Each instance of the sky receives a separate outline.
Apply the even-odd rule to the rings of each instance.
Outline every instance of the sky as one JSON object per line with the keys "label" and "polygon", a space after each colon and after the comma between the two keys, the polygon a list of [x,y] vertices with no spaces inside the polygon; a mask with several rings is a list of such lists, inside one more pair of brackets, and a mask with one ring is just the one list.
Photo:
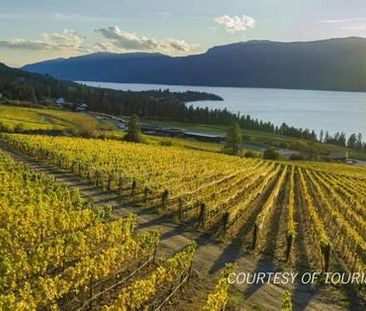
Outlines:
{"label": "sky", "polygon": [[157,52],[175,56],[201,53],[214,46],[249,40],[308,41],[338,37],[347,37],[351,36],[366,37],[366,0],[177,0],[136,0],[132,1],[112,0],[0,0],[0,61],[14,67],[42,60],[80,55],[98,52],[114,52],[121,53],[141,51],[146,52]]}

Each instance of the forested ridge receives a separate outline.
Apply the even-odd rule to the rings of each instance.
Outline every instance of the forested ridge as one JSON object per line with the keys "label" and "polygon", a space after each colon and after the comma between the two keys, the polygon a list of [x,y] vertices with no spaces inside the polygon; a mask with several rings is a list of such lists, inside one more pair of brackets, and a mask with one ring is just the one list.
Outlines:
{"label": "forested ridge", "polygon": [[75,103],[86,103],[91,110],[95,111],[127,116],[136,115],[142,118],[197,123],[224,125],[229,125],[235,122],[239,124],[241,128],[279,134],[299,138],[344,146],[359,150],[365,150],[365,146],[360,135],[352,134],[348,140],[345,133],[336,133],[334,137],[329,133],[321,134],[319,138],[314,131],[290,126],[284,123],[280,126],[276,126],[270,122],[261,121],[253,118],[249,115],[240,115],[230,112],[225,109],[214,109],[194,107],[185,103],[200,100],[223,100],[219,96],[202,92],[172,92],[168,90],[154,90],[138,92],[107,89],[86,86],[69,81],[57,80],[46,74],[45,75],[14,69],[0,63],[0,93],[5,98],[9,99],[30,101],[35,104],[44,103],[56,98],[62,97],[67,101]]}

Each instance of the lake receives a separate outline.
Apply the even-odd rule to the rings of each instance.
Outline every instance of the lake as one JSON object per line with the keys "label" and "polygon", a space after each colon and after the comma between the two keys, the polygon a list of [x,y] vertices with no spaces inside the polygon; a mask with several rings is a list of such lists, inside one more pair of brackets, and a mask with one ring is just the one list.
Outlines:
{"label": "lake", "polygon": [[225,101],[202,101],[191,103],[194,107],[226,108],[233,113],[248,114],[252,117],[265,121],[269,121],[276,125],[280,125],[284,122],[298,128],[305,128],[314,129],[318,134],[321,129],[327,130],[333,134],[338,131],[343,131],[347,134],[361,132],[366,138],[366,93],[302,90],[250,88],[208,87],[168,85],[142,84],[96,82],[87,82],[83,81],[82,83],[91,86],[123,90],[140,91],[156,89],[167,89],[180,92],[189,90],[213,93],[222,97]]}

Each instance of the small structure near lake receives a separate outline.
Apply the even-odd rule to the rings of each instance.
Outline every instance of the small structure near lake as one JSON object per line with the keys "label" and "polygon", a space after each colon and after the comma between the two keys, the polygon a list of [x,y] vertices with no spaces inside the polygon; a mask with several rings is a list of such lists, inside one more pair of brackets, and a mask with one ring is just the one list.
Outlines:
{"label": "small structure near lake", "polygon": [[346,161],[349,157],[348,152],[339,152],[337,153],[330,153],[328,156],[328,157],[330,160],[339,161]]}

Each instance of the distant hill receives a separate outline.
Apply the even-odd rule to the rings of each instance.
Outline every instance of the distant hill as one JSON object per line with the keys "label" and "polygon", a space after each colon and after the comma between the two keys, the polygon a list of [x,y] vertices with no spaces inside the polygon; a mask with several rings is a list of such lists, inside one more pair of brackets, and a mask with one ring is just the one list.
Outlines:
{"label": "distant hill", "polygon": [[[76,104],[87,103],[92,110],[97,111],[111,113],[118,113],[126,115],[138,114],[139,116],[152,117],[169,118],[173,116],[176,118],[185,118],[185,113],[190,116],[196,114],[200,115],[200,108],[193,111],[184,104],[188,102],[207,100],[222,100],[221,97],[211,93],[189,91],[185,92],[171,92],[168,90],[155,90],[135,92],[115,90],[91,87],[75,83],[71,81],[57,79],[45,74],[33,73],[18,69],[8,67],[0,62],[0,92],[2,101],[7,100],[18,100],[30,102],[34,104],[52,104],[53,99],[62,97],[67,101]],[[230,118],[233,117],[226,112],[221,113],[226,117]],[[209,113],[204,110],[204,114],[207,118]]]}
{"label": "distant hill", "polygon": [[138,53],[122,54],[100,53],[64,59],[60,59],[27,65],[23,69],[34,72],[47,73],[60,79],[118,82],[221,86],[308,89],[356,91],[366,91],[366,39],[353,37],[341,39],[333,39],[309,42],[293,42],[289,43],[266,41],[250,41],[211,48],[204,54],[181,57],[172,57],[160,54]]}

